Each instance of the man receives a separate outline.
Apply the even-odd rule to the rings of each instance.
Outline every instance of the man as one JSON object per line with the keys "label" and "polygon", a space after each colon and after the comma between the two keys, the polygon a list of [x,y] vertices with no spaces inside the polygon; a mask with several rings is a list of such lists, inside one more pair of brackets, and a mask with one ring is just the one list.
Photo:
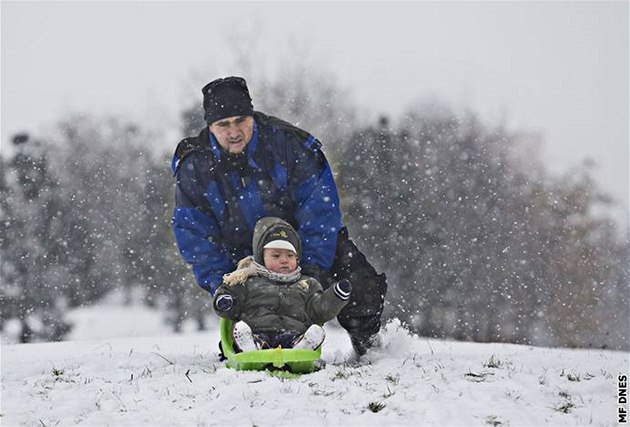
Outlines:
{"label": "man", "polygon": [[384,273],[379,275],[349,238],[347,229],[342,223],[338,195],[331,169],[321,149],[321,143],[312,135],[286,122],[254,110],[245,80],[239,77],[228,77],[212,81],[202,89],[205,118],[208,125],[195,137],[183,139],[177,147],[172,165],[173,173],[177,177],[176,198],[172,227],[181,255],[191,265],[198,284],[213,295],[226,273],[233,271],[239,260],[252,254],[251,243],[255,224],[261,217],[272,216],[284,219],[298,231],[303,245],[301,264],[303,273],[315,278],[326,288],[336,281],[347,278],[354,288],[350,302],[338,316],[339,323],[347,330],[356,353],[361,356],[374,342],[381,325],[381,318],[387,286]]}

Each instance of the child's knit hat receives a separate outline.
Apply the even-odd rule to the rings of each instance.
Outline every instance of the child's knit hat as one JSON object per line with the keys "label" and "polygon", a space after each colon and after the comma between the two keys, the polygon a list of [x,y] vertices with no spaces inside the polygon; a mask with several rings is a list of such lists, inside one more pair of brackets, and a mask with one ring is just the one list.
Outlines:
{"label": "child's knit hat", "polygon": [[301,242],[298,234],[290,224],[280,218],[272,217],[264,217],[257,222],[254,231],[252,246],[254,259],[258,264],[263,264],[263,255],[264,249],[274,248],[281,249],[287,249],[296,253],[299,260],[301,257]]}

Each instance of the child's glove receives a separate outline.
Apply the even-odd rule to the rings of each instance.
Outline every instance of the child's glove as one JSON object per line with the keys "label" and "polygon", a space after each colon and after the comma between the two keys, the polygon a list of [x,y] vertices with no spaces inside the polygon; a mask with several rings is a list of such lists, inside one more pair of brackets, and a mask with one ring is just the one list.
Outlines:
{"label": "child's glove", "polygon": [[231,295],[224,294],[226,295],[221,295],[217,298],[215,302],[215,306],[216,310],[220,311],[225,312],[229,311],[233,306],[234,301]]}
{"label": "child's glove", "polygon": [[334,291],[337,296],[344,301],[349,299],[352,290],[352,286],[350,282],[346,279],[342,279],[334,284]]}

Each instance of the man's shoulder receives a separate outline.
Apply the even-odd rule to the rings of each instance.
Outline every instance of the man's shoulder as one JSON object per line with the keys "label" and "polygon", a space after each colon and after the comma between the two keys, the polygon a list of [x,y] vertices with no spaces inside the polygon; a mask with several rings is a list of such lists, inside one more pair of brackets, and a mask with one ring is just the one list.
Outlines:
{"label": "man's shoulder", "polygon": [[272,133],[277,133],[277,132],[289,134],[302,141],[307,139],[312,136],[310,133],[289,122],[274,116],[271,116],[261,112],[257,111],[254,114],[254,118],[259,127],[264,131]]}
{"label": "man's shoulder", "polygon": [[208,132],[207,128],[204,128],[199,135],[185,138],[180,141],[176,147],[172,162],[172,171],[175,175],[181,165],[186,159],[190,159],[198,156],[209,159],[211,158],[211,150],[208,142]]}
{"label": "man's shoulder", "polygon": [[254,114],[254,118],[259,127],[259,131],[262,140],[269,140],[273,142],[281,140],[303,152],[318,152],[322,145],[322,143],[310,133],[286,121],[273,116],[269,116],[256,110]]}

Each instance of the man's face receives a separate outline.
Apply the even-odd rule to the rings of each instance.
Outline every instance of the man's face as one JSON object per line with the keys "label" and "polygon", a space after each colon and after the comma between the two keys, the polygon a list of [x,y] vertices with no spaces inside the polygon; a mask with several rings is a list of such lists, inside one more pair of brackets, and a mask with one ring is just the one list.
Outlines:
{"label": "man's face", "polygon": [[237,154],[242,152],[251,139],[253,132],[254,121],[252,116],[236,116],[225,118],[214,122],[208,127],[213,134],[222,148],[230,153]]}

